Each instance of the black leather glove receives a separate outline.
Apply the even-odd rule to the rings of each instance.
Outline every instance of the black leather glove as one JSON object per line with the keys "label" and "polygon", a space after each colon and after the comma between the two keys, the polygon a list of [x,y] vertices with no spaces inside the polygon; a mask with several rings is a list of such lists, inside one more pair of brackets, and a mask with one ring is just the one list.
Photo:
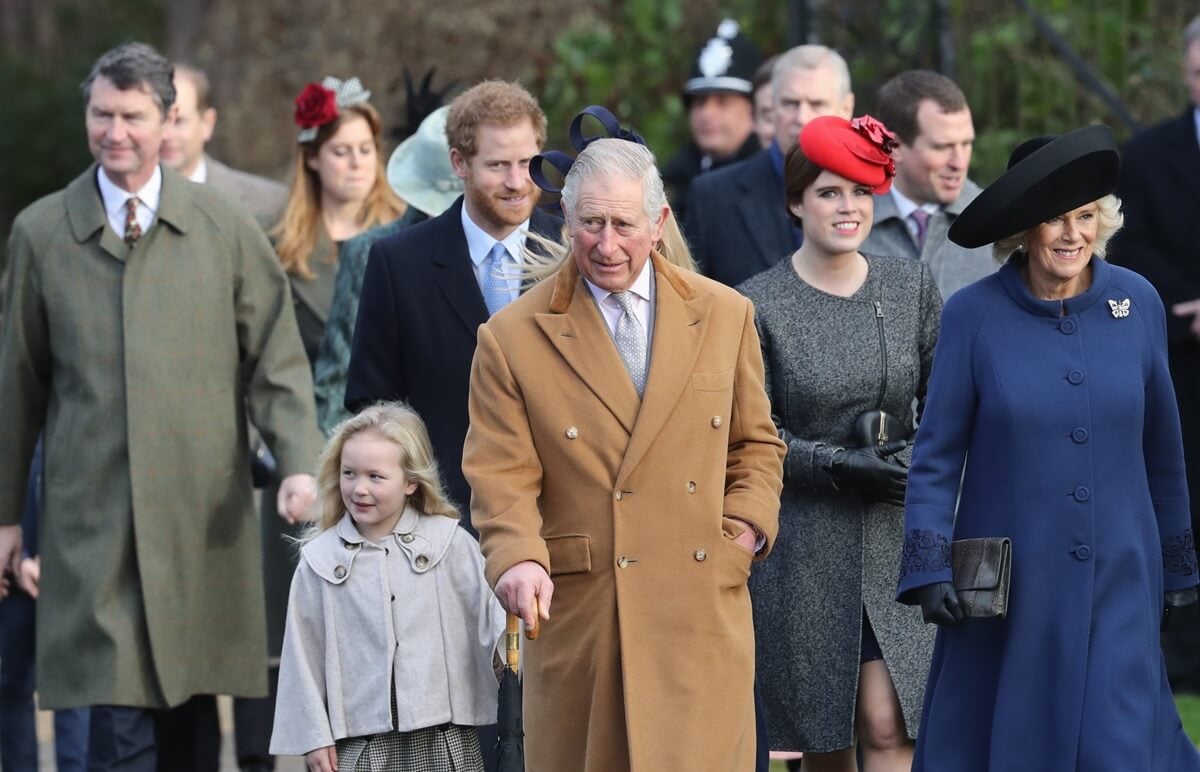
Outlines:
{"label": "black leather glove", "polygon": [[933,584],[913,589],[912,593],[921,606],[924,622],[942,625],[956,625],[964,619],[965,615],[961,607],[952,583],[948,582],[940,582]]}
{"label": "black leather glove", "polygon": [[1191,617],[1196,615],[1197,611],[1196,605],[1200,599],[1197,588],[1193,587],[1181,590],[1170,591],[1164,592],[1164,611],[1161,625],[1161,629],[1167,629],[1171,618],[1175,616]]}
{"label": "black leather glove", "polygon": [[896,462],[886,458],[908,447],[906,441],[900,440],[869,447],[838,450],[833,456],[830,471],[835,483],[840,487],[850,487],[856,489],[867,499],[903,506],[907,480],[907,469]]}

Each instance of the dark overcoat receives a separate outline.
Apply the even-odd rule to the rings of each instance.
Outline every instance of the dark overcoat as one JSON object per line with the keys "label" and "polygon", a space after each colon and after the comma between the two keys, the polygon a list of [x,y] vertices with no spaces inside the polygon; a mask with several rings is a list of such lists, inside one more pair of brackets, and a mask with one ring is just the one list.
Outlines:
{"label": "dark overcoat", "polygon": [[1198,584],[1176,406],[1166,362],[1164,312],[1156,292],[1142,277],[1093,257],[1091,288],[1066,302],[1037,300],[1028,290],[1015,263],[951,296],[945,307],[925,413],[917,435],[906,503],[906,536],[900,571],[899,598],[912,603],[914,588],[951,579],[950,544],[953,539],[1006,536],[1012,540],[1012,580],[1007,619],[972,619],[938,631],[914,765],[917,771],[1010,770],[1104,772],[1199,770],[1200,756],[1183,731],[1167,682],[1158,640],[1164,592]]}
{"label": "dark overcoat", "polygon": [[108,225],[92,167],[64,189],[29,206],[15,221],[9,245],[10,270],[0,351],[0,523],[16,523],[36,435],[46,427],[42,539],[42,579],[38,618],[38,686],[42,706],[54,709],[103,703],[156,708],[178,705],[193,694],[265,695],[265,639],[259,532],[251,495],[247,415],[263,433],[284,474],[312,471],[319,446],[308,366],[299,340],[287,280],[255,220],[218,192],[165,169],[157,220],[132,250]]}

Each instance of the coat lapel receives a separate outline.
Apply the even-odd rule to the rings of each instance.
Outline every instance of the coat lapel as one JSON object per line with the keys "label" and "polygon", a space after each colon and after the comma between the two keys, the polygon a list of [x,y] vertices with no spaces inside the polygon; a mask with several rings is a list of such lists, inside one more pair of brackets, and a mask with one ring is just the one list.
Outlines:
{"label": "coat lapel", "polygon": [[77,242],[82,244],[92,238],[98,230],[102,230],[99,243],[101,249],[115,259],[124,262],[129,250],[120,237],[108,225],[103,203],[96,180],[99,165],[93,164],[88,170],[70,183],[65,192],[66,209],[73,236]]}
{"label": "coat lapel", "polygon": [[455,314],[474,337],[479,326],[488,320],[488,312],[476,279],[461,221],[463,201],[461,197],[453,206],[437,218],[432,259],[439,270],[437,278],[438,285]]}
{"label": "coat lapel", "polygon": [[637,393],[612,340],[604,320],[592,299],[572,259],[568,257],[562,269],[554,277],[556,283],[548,312],[535,314],[535,319],[549,341],[578,376],[619,421],[627,433],[632,433],[637,420],[640,403]]}
{"label": "coat lapel", "polygon": [[[738,185],[743,191],[737,206],[748,233],[756,248],[755,255],[763,268],[771,267],[785,253],[791,251],[790,247],[779,253],[779,244],[792,244],[792,234],[787,232],[788,222],[786,218],[781,219],[777,214],[785,205],[778,181],[771,168],[769,155],[764,153],[750,161],[755,167],[742,177]],[[780,227],[781,220],[785,228]]]}
{"label": "coat lapel", "polygon": [[[656,253],[651,253],[657,280],[654,325],[650,367],[641,408],[617,479],[622,479],[632,472],[664,427],[690,378],[704,338],[711,295],[698,296],[683,271],[669,264]],[[623,377],[626,373],[614,347],[610,345]]]}

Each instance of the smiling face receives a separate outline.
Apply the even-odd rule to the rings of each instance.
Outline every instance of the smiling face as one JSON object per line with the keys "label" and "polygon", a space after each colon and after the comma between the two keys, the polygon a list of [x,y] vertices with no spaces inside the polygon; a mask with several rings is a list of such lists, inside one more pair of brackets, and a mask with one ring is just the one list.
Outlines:
{"label": "smiling face", "polygon": [[174,119],[174,106],[165,116],[147,86],[119,89],[107,76],[100,75],[92,82],[85,114],[85,123],[90,151],[112,182],[128,192],[138,191],[148,182],[158,164],[161,144],[168,123]]}
{"label": "smiling face", "polygon": [[1025,239],[1028,256],[1029,283],[1036,294],[1042,297],[1049,295],[1060,298],[1074,297],[1086,289],[1087,278],[1085,272],[1093,255],[1100,224],[1098,206],[1093,202],[1033,227],[1027,233]]}
{"label": "smiling face", "polygon": [[477,127],[476,154],[467,159],[456,147],[450,150],[450,159],[456,175],[464,182],[467,213],[475,224],[498,241],[506,238],[518,226],[530,217],[538,199],[538,192],[529,175],[529,162],[539,151],[537,134],[531,121],[523,120],[510,126],[486,124]]}
{"label": "smiling face", "polygon": [[802,221],[805,245],[832,256],[856,252],[869,233],[872,224],[874,198],[870,187],[825,170],[820,173],[812,184],[804,190],[801,200],[790,205],[791,212]]}
{"label": "smiling face", "polygon": [[948,113],[943,111],[934,100],[927,99],[920,102],[916,114],[918,132],[911,145],[902,143],[892,152],[897,171],[895,183],[902,193],[917,204],[950,204],[959,197],[966,179],[972,153],[975,134],[970,109]]}
{"label": "smiling face", "polygon": [[343,445],[341,456],[340,488],[343,503],[364,538],[377,541],[391,532],[403,513],[407,500],[417,489],[417,483],[408,480],[403,469],[400,446],[370,430],[352,435]]}
{"label": "smiling face", "polygon": [[609,292],[622,292],[632,286],[649,257],[651,248],[660,241],[669,208],[664,205],[653,222],[647,217],[643,196],[643,182],[613,176],[589,179],[580,183],[573,213],[566,217],[572,243],[572,252],[580,273],[597,286]]}
{"label": "smiling face", "polygon": [[376,140],[366,117],[356,116],[345,119],[333,135],[322,144],[315,155],[307,159],[307,166],[316,173],[319,179],[323,203],[327,201],[332,204],[359,203],[365,201],[375,184],[378,167]]}

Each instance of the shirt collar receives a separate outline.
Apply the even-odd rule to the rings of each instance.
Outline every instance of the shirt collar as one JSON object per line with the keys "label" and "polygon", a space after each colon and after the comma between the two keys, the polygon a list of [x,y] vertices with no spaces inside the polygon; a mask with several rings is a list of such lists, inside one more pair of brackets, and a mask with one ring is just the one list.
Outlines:
{"label": "shirt collar", "polygon": [[899,218],[904,219],[908,217],[917,209],[920,208],[931,214],[937,213],[939,207],[935,204],[918,204],[910,199],[901,192],[897,185],[893,184],[891,190],[896,206]]}
{"label": "shirt collar", "polygon": [[124,217],[125,202],[132,196],[137,197],[143,206],[149,209],[152,215],[157,213],[160,201],[162,188],[162,172],[160,167],[156,165],[153,174],[147,183],[138,191],[131,193],[120,188],[109,179],[103,167],[97,166],[97,180],[105,211],[109,217]]}
{"label": "shirt collar", "polygon": [[188,177],[189,180],[196,183],[203,184],[207,182],[207,165],[204,156],[202,155],[193,171]]}
{"label": "shirt collar", "polygon": [[[461,210],[461,221],[471,260],[476,267],[480,266],[488,256],[497,240],[488,234],[469,217],[465,200]],[[521,257],[525,240],[525,234],[530,228],[530,220],[528,218],[501,241],[514,261],[519,263],[523,262]]]}
{"label": "shirt collar", "polygon": [[[652,264],[652,260],[648,258],[628,291],[632,292],[635,296],[647,302],[651,301],[651,271],[646,269]],[[613,293],[594,284],[587,278],[583,277],[587,286],[597,303],[602,303]]]}

